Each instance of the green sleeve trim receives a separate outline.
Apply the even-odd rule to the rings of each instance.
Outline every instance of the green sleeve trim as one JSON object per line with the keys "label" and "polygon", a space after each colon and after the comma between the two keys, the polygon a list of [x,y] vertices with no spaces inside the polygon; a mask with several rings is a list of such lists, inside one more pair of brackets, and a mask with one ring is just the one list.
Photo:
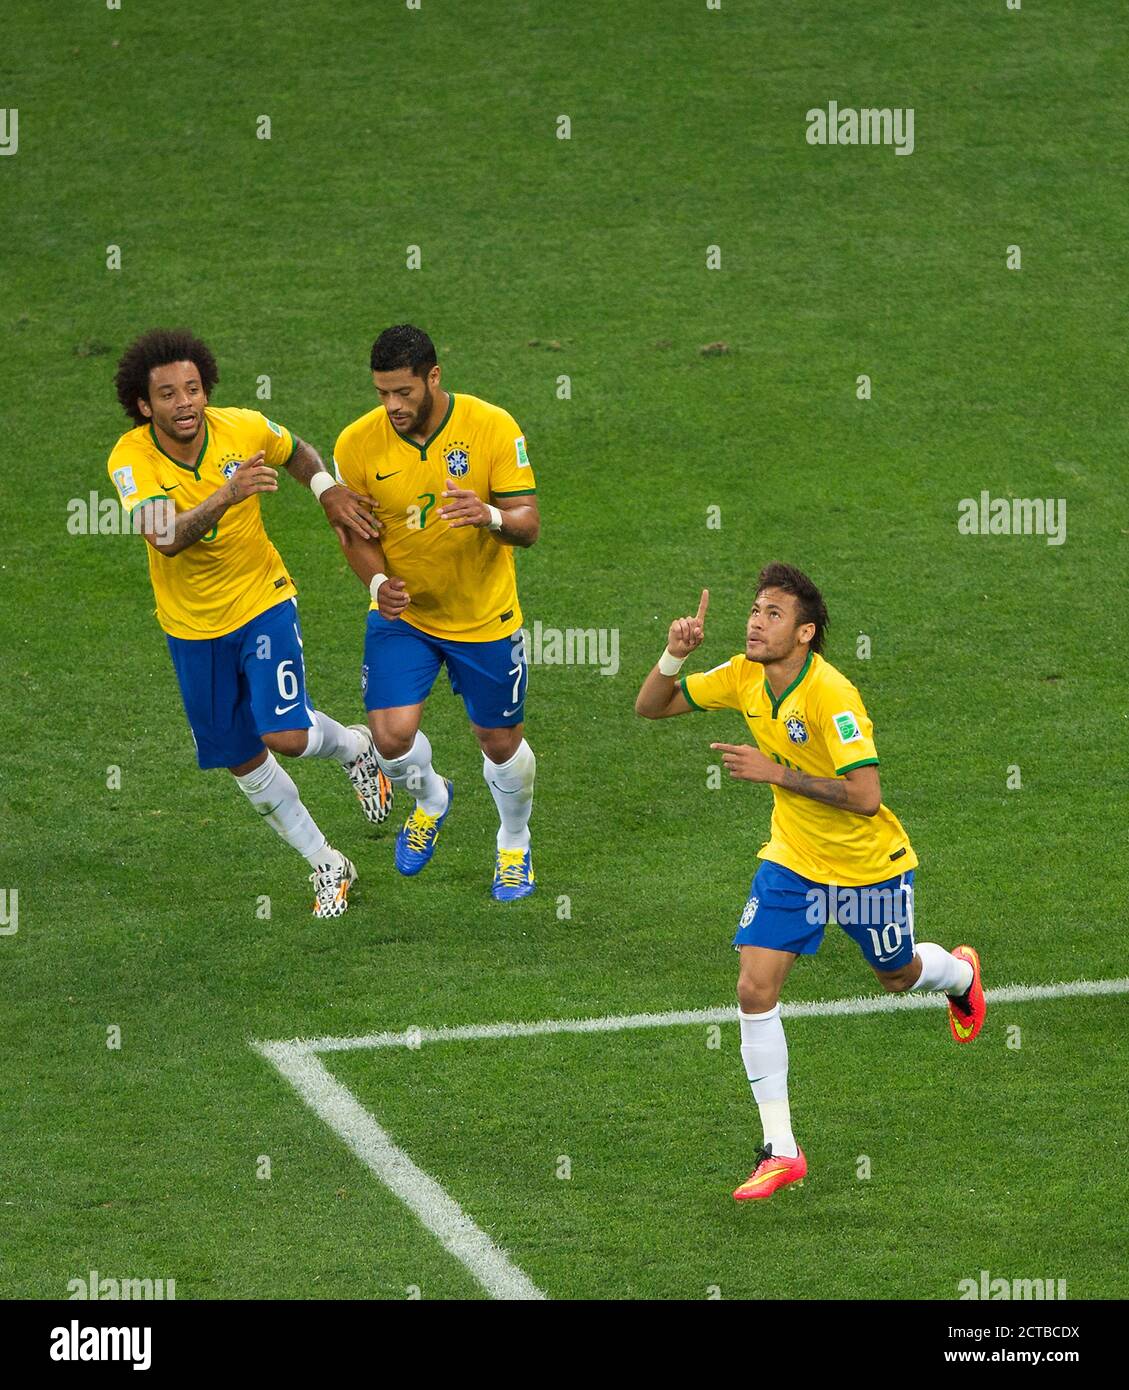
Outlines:
{"label": "green sleeve trim", "polygon": [[292,448],[289,456],[281,466],[288,467],[292,461],[296,453],[299,442],[298,436],[292,431],[290,431],[292,440]]}
{"label": "green sleeve trim", "polygon": [[850,771],[862,767],[870,765],[878,765],[879,761],[878,757],[872,757],[860,760],[841,768],[836,769],[836,776],[841,776]]}
{"label": "green sleeve trim", "polygon": [[681,677],[678,682],[679,685],[685,698],[692,708],[700,711],[705,712],[705,708],[697,703],[690,694],[687,687],[687,677]]}
{"label": "green sleeve trim", "polygon": [[491,495],[496,496],[503,497],[527,495],[532,495],[536,493],[536,488],[523,489],[508,491],[501,491],[491,490]]}

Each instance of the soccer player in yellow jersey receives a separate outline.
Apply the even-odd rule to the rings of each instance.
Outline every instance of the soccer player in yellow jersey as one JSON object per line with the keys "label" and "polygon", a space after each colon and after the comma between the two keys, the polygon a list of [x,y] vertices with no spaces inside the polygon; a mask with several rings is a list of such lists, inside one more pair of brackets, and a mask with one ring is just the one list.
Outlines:
{"label": "soccer player in yellow jersey", "polygon": [[115,379],[119,401],[136,426],[118,440],[107,466],[122,502],[145,539],[158,621],[165,632],[201,768],[227,767],[256,810],[311,865],[317,917],[343,914],[357,871],[345,856],[330,846],[299,798],[297,787],[274,756],[335,758],[345,770],[369,820],[379,824],[390,809],[392,790],[378,768],[369,730],[362,725],[344,727],[314,707],[307,693],[294,583],[262,524],[259,496],[276,491],[281,466],[318,496],[335,531],[374,534],[365,504],[333,479],[312,447],[256,411],[209,405],[219,372],[209,348],[185,330],[155,330],[140,337],[123,353]]}
{"label": "soccer player in yellow jersey", "polygon": [[733,943],[740,951],[738,993],[742,1059],[762,1121],[763,1139],[751,1176],[733,1192],[738,1200],[766,1198],[782,1186],[803,1180],[808,1164],[792,1133],[787,1084],[788,1056],[779,1003],[780,991],[797,955],[817,952],[828,922],[837,922],[854,940],[887,991],[934,990],[946,993],[952,1037],[966,1043],[980,1032],[985,1010],[979,959],[972,947],[944,948],[914,941],[913,880],[917,859],[899,820],[882,802],[872,725],[856,687],[821,656],[828,615],[821,593],[805,574],[783,563],[762,569],[747,624],[745,652],[708,671],[676,679],[684,661],[703,641],[709,590],[703,591],[697,614],[671,623],[666,651],[647,677],[636,700],[636,713],[653,720],[700,710],[732,709],[742,713],[756,746],[713,743],[732,777],[773,787],[772,825]]}
{"label": "soccer player in yellow jersey", "polygon": [[491,893],[501,902],[525,897],[535,889],[529,830],[536,761],[524,734],[524,704],[528,679],[513,549],[534,544],[540,527],[534,479],[522,431],[507,412],[476,397],[445,391],[431,338],[413,325],[397,325],[379,334],[369,360],[381,404],[343,430],[333,454],[337,475],[353,493],[367,497],[380,530],[379,540],[339,531],[347,559],[370,595],[361,686],[381,767],[394,784],[416,793],[416,805],[396,839],[395,864],[402,875],[415,876],[429,861],[451,804],[452,784],[434,771],[430,742],[420,727],[423,705],[444,662],[453,691],[461,696],[483,756],[483,772],[500,814]]}

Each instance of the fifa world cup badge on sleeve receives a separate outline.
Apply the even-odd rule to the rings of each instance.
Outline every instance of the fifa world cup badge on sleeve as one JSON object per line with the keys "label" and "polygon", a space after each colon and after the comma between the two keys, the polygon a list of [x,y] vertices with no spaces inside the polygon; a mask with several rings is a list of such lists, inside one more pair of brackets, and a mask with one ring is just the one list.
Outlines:
{"label": "fifa world cup badge on sleeve", "polygon": [[854,714],[848,711],[833,715],[833,719],[842,743],[846,744],[854,741],[861,740],[862,734]]}
{"label": "fifa world cup badge on sleeve", "polygon": [[112,477],[115,484],[123,501],[133,495],[137,490],[131,467],[125,466],[114,471]]}

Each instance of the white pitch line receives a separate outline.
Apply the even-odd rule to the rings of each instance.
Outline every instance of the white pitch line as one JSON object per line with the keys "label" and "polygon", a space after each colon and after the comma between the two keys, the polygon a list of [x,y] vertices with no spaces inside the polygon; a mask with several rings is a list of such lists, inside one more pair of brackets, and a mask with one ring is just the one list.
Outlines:
{"label": "white pitch line", "polygon": [[[423,1043],[485,1040],[559,1034],[611,1032],[634,1029],[734,1022],[736,1003],[716,1008],[574,1019],[561,1019],[413,1029],[349,1037],[323,1037],[307,1040],[293,1039],[291,1045],[316,1053],[397,1047],[417,1048]],[[859,1015],[945,1007],[945,998],[939,993],[882,995],[782,1004],[783,1018]],[[985,991],[988,1003],[1017,1003],[1085,996],[1129,994],[1129,977],[1092,981],[1083,980],[1049,985],[1008,985]]]}
{"label": "white pitch line", "polygon": [[419,1219],[495,1300],[542,1300],[547,1297],[487,1236],[437,1182],[415,1164],[344,1085],[336,1080],[309,1049],[290,1043],[254,1043],[255,1048],[288,1080],[304,1101]]}

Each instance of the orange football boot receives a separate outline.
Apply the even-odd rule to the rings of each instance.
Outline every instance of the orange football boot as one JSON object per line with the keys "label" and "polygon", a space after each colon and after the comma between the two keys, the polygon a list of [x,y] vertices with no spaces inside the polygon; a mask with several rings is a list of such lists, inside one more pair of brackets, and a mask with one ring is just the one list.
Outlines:
{"label": "orange football boot", "polygon": [[948,1017],[953,1038],[959,1043],[967,1043],[976,1038],[982,1028],[986,1012],[986,1003],[981,980],[981,967],[978,954],[972,946],[960,945],[953,950],[952,954],[969,962],[973,969],[973,979],[968,991],[959,997],[948,995]]}
{"label": "orange football boot", "polygon": [[746,1181],[733,1192],[735,1200],[761,1199],[769,1197],[778,1189],[789,1184],[801,1185],[807,1171],[806,1159],[801,1148],[796,1157],[773,1157],[771,1145],[758,1149],[754,1170]]}

